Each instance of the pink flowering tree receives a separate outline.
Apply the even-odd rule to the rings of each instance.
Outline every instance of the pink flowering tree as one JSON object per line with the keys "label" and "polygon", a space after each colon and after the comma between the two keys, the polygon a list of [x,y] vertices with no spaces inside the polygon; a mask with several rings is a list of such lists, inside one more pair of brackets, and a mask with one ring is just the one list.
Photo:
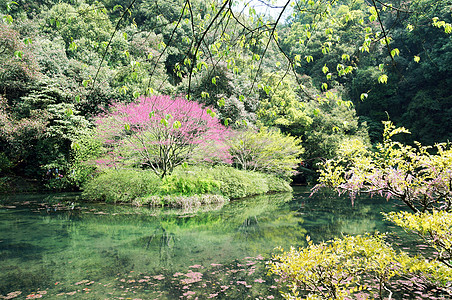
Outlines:
{"label": "pink flowering tree", "polygon": [[393,198],[401,201],[416,213],[437,210],[452,211],[452,150],[448,144],[438,144],[434,147],[423,146],[418,143],[416,147],[409,146],[393,140],[393,136],[400,133],[410,133],[404,128],[397,128],[390,122],[383,122],[385,126],[383,137],[383,143],[377,145],[376,151],[371,151],[358,141],[349,141],[341,146],[339,157],[326,162],[320,172],[319,184],[315,189],[327,186],[335,189],[340,193],[349,193],[352,200],[360,193],[378,194],[388,199]]}
{"label": "pink flowering tree", "polygon": [[121,164],[128,164],[152,169],[157,174],[162,177],[171,173],[176,166],[192,161],[196,158],[207,161],[230,162],[227,148],[223,142],[224,137],[228,135],[228,131],[215,116],[215,112],[211,109],[202,107],[198,102],[186,100],[182,97],[172,98],[168,96],[154,96],[150,98],[141,97],[135,102],[128,104],[117,103],[111,106],[110,112],[101,116],[96,120],[97,130],[106,147],[109,158],[97,163],[105,163],[111,166]]}
{"label": "pink flowering tree", "polygon": [[277,253],[269,264],[270,271],[281,278],[279,282],[287,291],[282,295],[287,299],[392,299],[393,293],[397,292],[399,297],[402,292],[411,299],[418,297],[432,299],[437,296],[449,298],[452,293],[452,149],[449,144],[438,144],[434,147],[423,146],[418,143],[415,147],[395,141],[392,136],[401,133],[409,133],[405,128],[397,128],[390,122],[384,122],[383,143],[377,145],[375,149],[368,149],[358,140],[349,140],[341,146],[338,157],[325,162],[320,172],[319,184],[315,187],[314,192],[323,187],[333,188],[340,193],[348,193],[353,200],[361,192],[396,199],[405,204],[411,211],[395,211],[383,214],[385,219],[400,227],[406,232],[414,234],[407,242],[415,256],[389,244],[384,234],[369,234],[354,236],[345,236],[315,245],[307,236],[308,247]]}

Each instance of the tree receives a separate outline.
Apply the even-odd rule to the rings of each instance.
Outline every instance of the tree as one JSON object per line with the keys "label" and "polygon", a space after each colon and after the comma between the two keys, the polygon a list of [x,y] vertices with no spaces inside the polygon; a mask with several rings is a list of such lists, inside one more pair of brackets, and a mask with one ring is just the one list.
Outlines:
{"label": "tree", "polygon": [[[229,132],[218,120],[215,116],[215,112],[208,108],[204,108],[197,102],[178,97],[172,99],[168,96],[154,96],[150,98],[142,97],[135,102],[128,104],[117,103],[112,106],[109,112],[99,117],[95,121],[99,135],[115,156],[113,158],[116,162],[127,163],[145,168],[149,168],[162,177],[171,173],[176,166],[189,162],[198,151],[202,151],[203,147],[210,147],[211,143],[222,144],[224,136]],[[217,158],[222,161],[228,161],[227,149],[218,150],[212,157],[203,157],[208,161]]]}
{"label": "tree", "polygon": [[[375,151],[370,150],[359,140],[343,144],[336,159],[328,160],[320,171],[320,183],[315,187],[314,192],[323,187],[332,187],[340,193],[348,192],[353,200],[359,192],[368,193],[400,200],[410,208],[412,212],[403,211],[386,213],[385,218],[420,238],[420,242],[429,245],[433,251],[417,251],[415,258],[406,252],[398,250],[385,241],[385,236],[378,234],[352,237],[347,236],[315,245],[308,240],[308,247],[298,250],[294,249],[275,256],[275,260],[270,263],[271,272],[281,277],[283,283],[290,291],[283,294],[288,300],[302,295],[308,299],[348,299],[354,293],[365,297],[392,298],[393,293],[399,292],[403,285],[403,279],[408,278],[413,284],[414,289],[409,293],[429,293],[426,286],[434,286],[443,294],[450,294],[450,284],[452,280],[452,163],[452,150],[449,145],[438,144],[435,150],[418,144],[416,148],[392,140],[397,133],[409,133],[405,128],[397,128],[390,122],[384,122],[385,127],[383,141]],[[404,293],[409,292],[403,287]]]}
{"label": "tree", "polygon": [[266,128],[261,128],[257,133],[253,130],[241,131],[234,133],[228,142],[229,148],[233,163],[240,169],[264,172],[268,173],[275,174],[285,179],[289,179],[295,172],[294,170],[298,165],[301,160],[300,157],[304,151],[301,145],[301,140],[293,136],[283,134],[276,130],[270,130]]}
{"label": "tree", "polygon": [[[452,211],[452,150],[449,145],[441,144],[436,145],[436,151],[430,147],[423,146],[418,143],[416,148],[393,140],[393,136],[400,133],[410,133],[404,128],[397,128],[390,122],[386,120],[382,144],[377,144],[377,151],[370,151],[362,143],[356,142],[343,145],[338,159],[328,160],[320,171],[320,183],[316,188],[328,186],[334,188],[340,193],[348,192],[353,199],[360,192],[375,194],[388,198],[395,198],[401,201],[415,213],[428,212],[435,210]],[[437,152],[431,155],[430,151]]]}

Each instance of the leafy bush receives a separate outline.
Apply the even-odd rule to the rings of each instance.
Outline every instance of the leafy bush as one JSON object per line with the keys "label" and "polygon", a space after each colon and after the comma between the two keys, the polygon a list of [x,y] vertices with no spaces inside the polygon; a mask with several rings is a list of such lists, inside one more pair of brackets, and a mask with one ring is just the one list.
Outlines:
{"label": "leafy bush", "polygon": [[246,170],[257,171],[274,174],[287,179],[293,175],[297,166],[300,161],[300,157],[304,150],[301,145],[301,140],[292,136],[283,134],[275,130],[269,130],[265,128],[261,128],[258,132],[251,130],[236,133],[229,139],[229,151],[233,159],[234,164],[241,169]]}
{"label": "leafy bush", "polygon": [[[347,236],[318,244],[314,244],[308,239],[308,247],[297,250],[292,247],[290,251],[275,255],[273,261],[269,262],[270,272],[281,277],[280,283],[289,289],[283,293],[284,299],[352,299],[389,298],[393,295],[391,288],[398,287],[406,293],[415,286],[417,282],[422,281],[428,284],[434,283],[439,287],[447,287],[452,274],[445,265],[436,260],[430,261],[426,260],[421,256],[411,257],[405,252],[397,251],[384,241],[384,235]],[[401,280],[402,276],[408,276],[416,280],[412,280],[410,286],[406,286],[406,280]]]}
{"label": "leafy bush", "polygon": [[152,172],[133,169],[121,169],[117,170],[110,170],[100,175],[86,184],[84,186],[84,191],[82,195],[85,199],[94,200],[102,200],[108,202],[130,202],[136,199],[150,194],[154,194],[158,192],[161,182],[159,177]]}
{"label": "leafy bush", "polygon": [[[447,144],[437,144],[435,148],[423,146],[419,143],[414,147],[393,140],[392,136],[402,133],[410,133],[404,128],[396,128],[390,121],[384,122],[383,142],[377,145],[375,151],[368,150],[362,142],[357,140],[342,144],[338,151],[339,158],[326,161],[320,173],[320,182],[313,191],[326,186],[334,188],[338,193],[349,193],[353,201],[358,193],[378,194],[388,199],[395,198],[404,203],[413,212],[392,212],[384,215],[386,219],[421,238],[422,245],[427,244],[431,248],[424,251],[414,243],[410,243],[417,256],[411,256],[407,253],[395,251],[393,247],[385,242],[381,235],[338,238],[329,242],[315,245],[309,242],[308,247],[298,250],[293,249],[275,257],[275,261],[270,263],[271,272],[280,276],[283,283],[292,291],[284,294],[287,299],[299,299],[299,289],[307,299],[348,299],[352,293],[360,292],[359,298],[387,297],[391,299],[393,291],[402,291],[412,296],[421,293],[429,293],[433,286],[439,293],[450,294],[450,284],[452,280],[452,216],[450,212],[452,204],[452,149]],[[411,284],[408,291],[406,286],[407,278]]]}
{"label": "leafy bush", "polygon": [[0,174],[2,173],[6,173],[12,167],[12,163],[11,162],[5,153],[1,152],[0,153]]}
{"label": "leafy bush", "polygon": [[204,178],[208,178],[219,182],[220,186],[219,190],[222,195],[232,199],[236,198],[240,198],[272,192],[287,192],[292,190],[288,183],[283,180],[272,175],[255,172],[239,170],[228,166],[217,166],[212,168],[205,168],[193,167],[184,169],[180,168],[175,171],[175,175],[184,176],[195,174]]}
{"label": "leafy bush", "polygon": [[187,172],[187,173],[179,175],[171,175],[164,178],[160,187],[160,192],[165,195],[165,194],[172,195],[182,195],[189,196],[199,194],[218,194],[220,190],[220,182],[211,178],[207,178],[200,176],[202,174],[196,174]]}
{"label": "leafy bush", "polygon": [[266,178],[266,182],[268,186],[269,191],[267,192],[291,192],[292,188],[288,182],[281,178],[268,174],[267,174]]}
{"label": "leafy bush", "polygon": [[231,167],[218,166],[213,168],[198,167],[182,168],[176,168],[173,174],[161,179],[152,171],[146,171],[131,169],[110,170],[98,176],[84,185],[83,197],[90,200],[97,200],[109,202],[131,202],[135,201],[137,205],[149,204],[156,205],[187,206],[186,202],[189,197],[198,204],[210,203],[210,198],[203,199],[204,195],[211,195],[208,197],[233,198],[240,198],[272,192],[288,192],[292,190],[289,184],[283,180],[272,175],[254,172],[238,170]]}
{"label": "leafy bush", "polygon": [[176,196],[174,195],[170,195],[160,196],[156,195],[140,198],[132,202],[135,206],[141,206],[147,204],[153,206],[166,206],[186,208],[190,208],[199,206],[212,204],[223,203],[230,200],[225,197],[220,195],[206,194],[201,195],[194,195],[188,196],[180,195]]}

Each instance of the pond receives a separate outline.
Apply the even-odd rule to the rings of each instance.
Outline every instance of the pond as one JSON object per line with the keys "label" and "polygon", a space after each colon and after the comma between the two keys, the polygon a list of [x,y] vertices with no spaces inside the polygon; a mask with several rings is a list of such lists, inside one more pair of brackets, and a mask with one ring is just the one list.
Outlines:
{"label": "pond", "polygon": [[123,205],[89,204],[83,203],[77,194],[2,196],[0,210],[0,295],[18,299],[44,298],[51,299],[207,299],[281,299],[273,278],[267,275],[264,263],[276,252],[275,247],[305,246],[307,234],[316,242],[329,239],[340,235],[392,230],[389,223],[382,220],[381,212],[397,209],[394,202],[388,202],[380,198],[360,198],[352,205],[349,199],[330,193],[318,194],[309,198],[309,189],[305,187],[294,188],[294,193],[268,195],[233,201],[222,206],[201,208],[197,210],[186,210],[137,208]]}

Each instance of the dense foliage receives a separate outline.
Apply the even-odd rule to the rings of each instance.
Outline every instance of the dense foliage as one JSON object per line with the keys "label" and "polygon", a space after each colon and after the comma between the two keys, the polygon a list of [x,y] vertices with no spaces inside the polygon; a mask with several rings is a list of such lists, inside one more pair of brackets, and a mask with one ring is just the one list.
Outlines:
{"label": "dense foliage", "polygon": [[[236,28],[239,23],[255,26],[270,21],[250,10],[248,14],[240,11],[228,1],[223,5],[213,2],[209,5],[196,1],[152,1],[136,0],[126,4],[115,1],[80,1],[16,2],[1,1],[0,10],[2,16],[0,86],[5,127],[2,131],[2,176],[21,176],[40,181],[52,189],[79,188],[93,166],[82,166],[78,148],[80,136],[99,119],[98,115],[115,106],[126,106],[141,95],[152,98],[153,94],[164,95],[186,94],[190,99],[210,108],[225,126],[258,130],[262,127],[276,127],[285,135],[301,138],[301,146],[307,150],[304,157],[310,168],[315,168],[315,162],[335,155],[338,141],[361,132],[365,135],[366,127],[359,122],[353,108],[345,105],[339,110],[318,103],[319,97],[325,98],[307,70],[297,69],[297,74],[287,72],[285,59],[292,60],[291,55],[283,56],[260,27],[253,36],[240,35]],[[194,152],[193,160],[219,153],[210,146],[209,155]],[[298,19],[294,18],[281,28],[281,32],[295,25]],[[157,171],[166,175],[165,166],[158,163]],[[266,172],[274,172],[278,167],[259,167]],[[293,172],[286,169],[279,175],[287,177]],[[346,102],[332,96],[330,103]],[[99,152],[94,155],[87,154],[85,158],[92,161]],[[142,157],[141,163],[149,163],[152,159]],[[31,124],[26,131],[19,129],[25,124]],[[284,42],[279,50],[284,50],[290,43]],[[323,123],[323,116],[332,119]],[[344,125],[343,119],[353,126]],[[173,115],[162,110],[161,114]]]}
{"label": "dense foliage", "polygon": [[288,299],[299,296],[308,299],[348,299],[357,293],[364,297],[391,298],[393,294],[400,292],[404,278],[408,278],[412,284],[417,283],[415,288],[411,293],[427,293],[427,286],[434,286],[443,294],[450,293],[450,283],[452,279],[452,243],[451,212],[452,189],[452,150],[449,145],[439,144],[435,148],[422,146],[413,147],[393,140],[395,135],[409,132],[404,128],[397,128],[390,122],[384,122],[383,142],[374,149],[368,149],[359,141],[349,142],[341,146],[339,158],[328,160],[320,171],[320,183],[315,187],[314,191],[326,186],[336,189],[340,193],[348,192],[353,200],[358,193],[378,194],[388,199],[395,198],[405,204],[411,211],[398,211],[385,214],[385,219],[390,221],[418,237],[417,242],[432,247],[413,257],[402,251],[397,250],[380,235],[372,235],[341,238],[317,245],[310,243],[308,248],[298,250],[294,249],[275,256],[275,260],[270,263],[271,272],[282,277],[283,283],[290,290],[283,295]]}
{"label": "dense foliage", "polygon": [[[305,182],[320,167],[320,184],[354,196],[362,191],[401,200],[413,213],[387,213],[386,219],[417,235],[435,250],[414,258],[393,249],[381,235],[346,237],[277,256],[271,267],[272,272],[281,276],[289,288],[286,297],[328,298],[341,299],[358,292],[371,297],[390,297],[401,277],[418,278],[450,293],[451,248],[450,237],[452,162],[450,145],[445,143],[452,138],[451,71],[451,0],[387,0],[288,0],[275,7],[265,0],[258,1],[279,12],[272,16],[258,13],[250,4],[232,1],[152,0],[76,0],[16,1],[0,0],[0,191],[8,191],[9,178],[22,177],[54,190],[85,188],[85,197],[98,200],[159,204],[207,203],[269,192],[291,190],[286,181],[299,170]],[[413,135],[392,139],[395,134],[409,131],[399,126],[409,128]],[[444,142],[432,148],[413,141],[429,144]],[[363,285],[370,279],[373,291]],[[389,117],[396,125],[384,121]]]}
{"label": "dense foliage", "polygon": [[[214,168],[198,167],[178,167],[172,175],[167,176],[162,179],[151,170],[122,169],[116,170],[110,170],[90,181],[84,186],[83,196],[87,199],[110,202],[127,202],[142,205],[146,204],[179,206],[183,197],[191,197],[196,203],[199,196],[202,200],[203,195],[213,195],[217,195],[217,201],[224,201],[228,199],[242,198],[272,192],[288,192],[292,190],[286,181],[271,175],[235,169],[231,167],[219,166]],[[187,201],[188,206],[194,204]]]}

